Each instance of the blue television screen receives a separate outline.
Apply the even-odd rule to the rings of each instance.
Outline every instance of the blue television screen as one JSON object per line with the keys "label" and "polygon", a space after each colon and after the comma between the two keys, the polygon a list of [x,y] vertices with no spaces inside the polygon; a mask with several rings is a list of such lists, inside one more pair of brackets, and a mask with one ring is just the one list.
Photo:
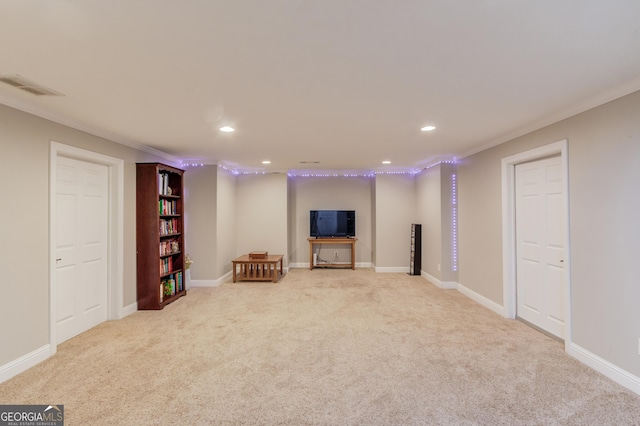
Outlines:
{"label": "blue television screen", "polygon": [[355,211],[351,210],[310,210],[310,237],[355,237]]}

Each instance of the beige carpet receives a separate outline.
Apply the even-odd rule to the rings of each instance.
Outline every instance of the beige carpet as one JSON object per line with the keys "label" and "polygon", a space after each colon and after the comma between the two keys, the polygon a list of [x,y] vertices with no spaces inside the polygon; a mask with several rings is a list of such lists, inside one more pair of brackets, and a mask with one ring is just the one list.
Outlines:
{"label": "beige carpet", "polygon": [[370,270],[293,270],[277,283],[227,283],[217,288],[194,288],[188,295],[158,312],[139,312],[119,321],[107,322],[59,346],[56,356],[0,385],[0,403],[65,404],[66,425],[255,425],[592,425],[640,425],[640,397],[565,355],[561,344],[517,321],[506,320],[453,290],[440,290],[423,279],[402,274],[377,274]]}

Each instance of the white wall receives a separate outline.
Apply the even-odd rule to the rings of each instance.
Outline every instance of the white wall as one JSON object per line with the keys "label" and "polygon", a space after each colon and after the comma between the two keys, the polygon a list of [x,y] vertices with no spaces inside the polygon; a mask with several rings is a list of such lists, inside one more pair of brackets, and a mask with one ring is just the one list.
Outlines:
{"label": "white wall", "polygon": [[217,188],[216,223],[215,221],[217,253],[215,258],[216,272],[215,277],[219,278],[232,270],[232,266],[231,261],[237,257],[237,250],[238,238],[236,232],[238,222],[236,201],[237,197],[237,181],[235,176],[222,168],[218,168],[217,177]]}
{"label": "white wall", "polygon": [[271,254],[284,254],[284,264],[287,265],[288,253],[288,229],[287,174],[249,175],[240,175],[237,179],[237,198],[234,211],[237,218],[236,225],[233,230],[236,240],[237,250],[233,257],[253,251],[267,251]]}
{"label": "white wall", "polygon": [[[572,295],[572,339],[575,344],[615,367],[640,377],[638,350],[640,314],[636,301],[640,300],[640,263],[637,259],[640,248],[640,196],[640,91],[512,141],[463,159],[458,165],[459,201],[459,282],[466,288],[502,306],[501,177],[500,160],[504,157],[564,139],[569,140],[569,183]],[[0,367],[48,344],[49,262],[48,245],[49,223],[48,212],[49,144],[52,140],[125,160],[124,229],[124,307],[135,302],[135,162],[164,161],[148,154],[0,105],[0,141],[3,169],[13,182],[2,189],[5,199],[11,200],[12,208],[0,209],[0,221],[12,224],[0,228],[0,267],[3,271],[0,323],[13,325],[0,328]],[[383,190],[374,192],[372,178],[297,178],[290,179],[288,194],[285,183],[274,183],[284,206],[282,216],[290,215],[284,238],[289,235],[289,251],[293,262],[308,263],[309,209],[352,209],[357,211],[357,263],[372,262],[375,234],[379,251],[386,229],[381,229],[382,215],[391,214],[378,206]],[[437,204],[435,183],[439,178],[429,176],[417,182],[417,221],[432,229],[437,213],[430,210],[429,200]],[[260,185],[257,181],[236,188],[243,193],[236,205],[244,210],[253,184]],[[193,235],[197,220],[189,216],[187,250],[198,247]],[[216,203],[222,202],[216,192],[230,190],[226,179],[219,188],[215,178]],[[236,218],[236,227],[252,223],[252,218]],[[223,210],[226,217],[220,223],[231,223],[228,210]],[[187,169],[185,183],[193,182]],[[423,263],[432,267],[428,257]]]}
{"label": "white wall", "polygon": [[49,237],[49,153],[51,141],[80,148],[124,160],[123,289],[123,308],[136,303],[136,245],[135,238],[136,162],[167,161],[143,152],[42,119],[0,104],[0,140],[2,171],[7,180],[2,190],[5,208],[0,209],[0,222],[7,226],[0,226],[0,269],[2,273],[0,308],[0,334],[0,368],[5,365],[49,344]]}
{"label": "white wall", "polygon": [[456,287],[458,278],[458,274],[454,264],[453,241],[454,236],[453,221],[453,180],[456,173],[456,166],[451,163],[441,163],[425,170],[417,176],[417,208],[418,222],[422,224],[422,270],[435,284],[450,287]]}
{"label": "white wall", "polygon": [[[290,248],[293,263],[300,266],[309,264],[309,211],[327,209],[356,210],[356,236],[358,240],[356,244],[356,263],[370,265],[372,261],[373,207],[372,177],[307,177],[297,176],[290,178],[289,189],[294,193],[289,196],[289,201],[295,203],[291,208],[292,216],[289,222],[289,230],[295,237]],[[322,247],[321,256],[333,260],[333,252],[337,250],[339,254],[338,262],[350,262],[350,249],[346,246],[332,245]]]}
{"label": "white wall", "polygon": [[409,272],[411,224],[416,222],[416,181],[414,176],[409,174],[397,175],[380,175],[375,176],[375,263],[376,271],[383,272]]}
{"label": "white wall", "polygon": [[[48,343],[49,325],[48,235],[49,229],[48,191],[49,147],[47,123],[6,107],[0,106],[0,144],[2,148],[2,161],[3,175],[13,183],[5,182],[2,190],[5,207],[0,209],[0,231],[0,268],[4,272],[1,287],[0,310],[0,339],[3,343],[0,353],[0,366]],[[22,126],[30,126],[30,131],[24,131]]]}
{"label": "white wall", "polygon": [[426,170],[419,174],[417,178],[417,183],[418,223],[422,223],[422,270],[428,274],[440,280],[442,279],[441,267],[437,267],[442,264],[442,229],[441,224],[442,220],[441,193],[441,166],[437,165]]}
{"label": "white wall", "polygon": [[217,264],[213,259],[217,259],[217,233],[216,224],[218,220],[217,207],[218,202],[217,195],[218,168],[215,164],[191,168],[185,171],[184,176],[185,204],[184,208],[185,216],[185,250],[190,256],[193,262],[190,273],[192,280],[211,280],[218,277]]}
{"label": "white wall", "polygon": [[571,257],[572,345],[615,367],[640,377],[640,359],[638,355],[638,342],[640,338],[640,310],[637,303],[640,299],[640,263],[637,258],[640,253],[640,137],[640,91],[624,97],[501,145],[463,159],[458,166],[459,186],[459,212],[460,284],[499,305],[503,305],[502,268],[501,159],[540,146],[568,139],[570,236]]}
{"label": "white wall", "polygon": [[186,249],[194,263],[191,267],[191,277],[194,285],[214,285],[219,284],[218,280],[231,270],[231,260],[236,257],[236,177],[227,171],[215,165],[205,165],[205,166],[189,168],[185,171],[185,205]]}
{"label": "white wall", "polygon": [[441,281],[457,284],[458,279],[457,264],[454,264],[454,238],[457,243],[457,223],[455,233],[454,230],[454,218],[457,222],[457,217],[454,217],[454,179],[456,183],[455,201],[457,204],[457,169],[455,164],[449,163],[442,163],[440,166],[440,177],[441,221]]}

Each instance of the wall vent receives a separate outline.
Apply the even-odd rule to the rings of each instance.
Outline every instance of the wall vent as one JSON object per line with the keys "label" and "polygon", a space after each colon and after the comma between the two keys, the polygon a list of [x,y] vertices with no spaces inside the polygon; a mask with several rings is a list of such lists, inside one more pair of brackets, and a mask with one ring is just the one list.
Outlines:
{"label": "wall vent", "polygon": [[35,83],[19,75],[0,75],[0,82],[10,85],[16,88],[32,94],[38,96],[65,96],[58,92]]}

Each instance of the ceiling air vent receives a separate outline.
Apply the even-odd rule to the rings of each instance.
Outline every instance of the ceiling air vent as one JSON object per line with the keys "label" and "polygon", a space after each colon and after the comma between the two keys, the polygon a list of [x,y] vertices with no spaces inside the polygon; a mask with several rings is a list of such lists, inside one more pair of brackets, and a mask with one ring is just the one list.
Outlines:
{"label": "ceiling air vent", "polygon": [[23,77],[19,75],[0,75],[0,81],[16,88],[38,96],[64,96],[64,95],[51,89],[42,86],[30,81]]}

